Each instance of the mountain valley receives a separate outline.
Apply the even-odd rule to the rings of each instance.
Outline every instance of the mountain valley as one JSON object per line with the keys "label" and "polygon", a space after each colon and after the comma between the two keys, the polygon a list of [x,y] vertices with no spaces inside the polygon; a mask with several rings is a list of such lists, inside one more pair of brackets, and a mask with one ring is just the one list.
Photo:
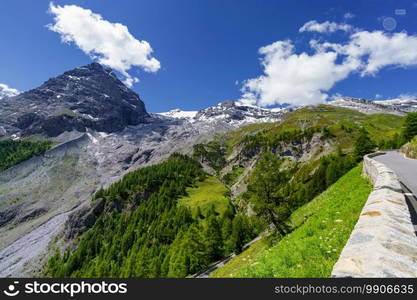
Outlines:
{"label": "mountain valley", "polygon": [[[241,105],[229,100],[199,111],[174,110],[166,113],[149,113],[139,96],[123,84],[111,71],[96,62],[67,72],[47,81],[38,88],[10,97],[0,99],[0,126],[1,140],[16,143],[50,143],[39,152],[33,151],[15,160],[0,173],[0,276],[5,277],[39,276],[186,277],[202,271],[214,262],[235,252],[241,252],[244,245],[261,234],[269,234],[274,228],[284,237],[289,231],[286,221],[292,212],[309,202],[356,166],[355,141],[363,133],[381,148],[396,142],[406,113],[417,109],[415,100],[381,101],[376,102],[360,99],[346,98],[320,105],[292,108],[267,109]],[[214,195],[204,206],[198,189],[206,185],[224,192],[224,196]],[[215,251],[196,258],[193,253],[216,243]],[[270,203],[260,203],[261,194],[268,190],[258,188],[268,183]],[[190,247],[183,240],[200,239],[207,244]],[[102,240],[108,245],[122,245],[123,249],[101,245]],[[169,228],[169,216],[178,223]],[[123,228],[129,228],[125,235],[119,235]],[[150,259],[140,265],[132,261],[143,260]],[[216,212],[217,204],[225,208]],[[118,250],[125,254],[117,257]],[[188,203],[184,208],[178,203]],[[148,242],[154,238],[156,245]]]}

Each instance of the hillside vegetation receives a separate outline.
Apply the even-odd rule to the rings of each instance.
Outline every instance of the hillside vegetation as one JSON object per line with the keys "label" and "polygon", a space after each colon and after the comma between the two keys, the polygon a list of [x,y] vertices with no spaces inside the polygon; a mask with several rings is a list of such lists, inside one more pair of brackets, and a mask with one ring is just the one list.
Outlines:
{"label": "hillside vegetation", "polygon": [[[328,276],[332,265],[347,239],[370,189],[365,179],[361,178],[359,168],[354,168],[363,155],[372,151],[381,142],[392,141],[401,129],[403,118],[391,115],[367,115],[343,108],[321,105],[301,109],[289,114],[283,122],[252,125],[219,135],[210,142],[196,145],[192,157],[176,154],[163,163],[133,171],[107,189],[98,191],[94,197],[95,203],[103,202],[104,206],[91,228],[79,237],[72,246],[64,251],[59,249],[49,261],[45,275],[55,277],[186,277],[199,272],[231,253],[240,254],[245,244],[269,229],[275,232],[269,237],[258,240],[250,248],[227,264],[221,276],[312,276]],[[204,172],[202,166],[209,167],[210,176]],[[246,265],[252,260],[253,266]]]}
{"label": "hillside vegetation", "polygon": [[197,182],[195,187],[187,188],[187,196],[183,197],[178,200],[179,205],[183,205],[191,209],[194,214],[201,214],[206,215],[209,210],[214,209],[216,213],[221,214],[226,212],[230,205],[229,190],[215,177],[208,177],[203,181]]}
{"label": "hillside vegetation", "polygon": [[409,113],[406,118],[403,132],[403,136],[405,140],[407,143],[400,148],[400,151],[404,153],[407,157],[417,159],[417,112],[413,113]]}
{"label": "hillside vegetation", "polygon": [[219,214],[213,205],[202,213],[193,214],[188,206],[197,206],[189,199],[185,201],[188,205],[178,205],[178,200],[187,196],[187,190],[192,193],[187,197],[194,197],[202,187],[208,184],[206,175],[197,162],[186,156],[174,154],[170,159],[160,164],[139,169],[126,175],[122,179],[105,190],[101,190],[96,193],[94,201],[104,201],[105,207],[92,228],[82,235],[74,251],[68,250],[62,253],[58,250],[50,260],[45,272],[46,276],[59,277],[185,277],[202,270],[211,263],[234,251],[240,251],[243,245],[259,234],[258,226],[251,218],[244,216],[235,216],[232,207],[223,204],[223,213]]}
{"label": "hillside vegetation", "polygon": [[401,147],[400,150],[402,152],[409,158],[417,159],[417,136],[412,139],[412,140]]}
{"label": "hillside vegetation", "polygon": [[255,213],[277,229],[283,237],[287,231],[287,220],[291,212],[308,202],[325,190],[359,162],[364,155],[375,150],[378,144],[390,145],[396,143],[405,118],[399,116],[384,114],[367,115],[353,110],[325,105],[300,108],[287,115],[283,122],[272,124],[258,124],[244,127],[218,136],[210,143],[195,145],[194,157],[202,163],[212,167],[224,183],[231,188],[233,201],[242,214]]}
{"label": "hillside vegetation", "polygon": [[364,129],[369,133],[371,138],[378,144],[382,141],[389,140],[399,133],[405,118],[389,114],[377,114],[367,115],[353,110],[327,105],[319,105],[302,108],[290,113],[282,123],[271,123],[250,125],[237,130],[227,133],[218,140],[224,141],[226,153],[232,153],[235,148],[243,143],[253,142],[262,143],[266,146],[272,146],[281,140],[283,141],[291,139],[299,133],[307,129],[314,130],[317,132],[321,132],[325,135],[336,137],[343,149],[352,149],[352,142],[360,131]]}
{"label": "hillside vegetation", "polygon": [[0,141],[0,171],[2,171],[33,157],[41,155],[52,147],[53,143],[48,141],[18,141],[9,140],[5,141]]}
{"label": "hillside vegetation", "polygon": [[330,277],[331,271],[348,239],[371,189],[370,185],[365,178],[361,177],[361,165],[349,172],[318,197],[293,212],[290,218],[291,232],[283,238],[273,247],[268,246],[267,237],[259,241],[212,274],[212,277]]}

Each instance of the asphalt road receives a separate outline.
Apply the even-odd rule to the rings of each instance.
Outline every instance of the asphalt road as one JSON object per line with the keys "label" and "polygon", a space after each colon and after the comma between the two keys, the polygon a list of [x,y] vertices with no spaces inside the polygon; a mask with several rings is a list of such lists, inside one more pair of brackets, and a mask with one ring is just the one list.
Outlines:
{"label": "asphalt road", "polygon": [[382,163],[393,170],[396,173],[402,183],[403,182],[409,189],[413,194],[417,196],[417,160],[404,157],[404,154],[396,151],[387,151],[385,155],[375,156],[377,157],[372,158]]}
{"label": "asphalt road", "polygon": [[417,160],[413,159],[406,158],[403,154],[396,151],[387,151],[386,154],[374,157],[373,159],[382,163],[393,170],[397,175],[399,179],[402,184],[402,188],[404,192],[410,212],[412,222],[414,226],[417,235]]}

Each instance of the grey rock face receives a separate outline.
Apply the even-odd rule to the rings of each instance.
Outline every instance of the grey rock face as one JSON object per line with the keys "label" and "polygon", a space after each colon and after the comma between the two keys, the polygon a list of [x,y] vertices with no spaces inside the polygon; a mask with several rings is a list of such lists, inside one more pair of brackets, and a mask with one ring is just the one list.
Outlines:
{"label": "grey rock face", "polygon": [[91,207],[85,206],[71,214],[68,219],[65,226],[65,236],[67,239],[71,239],[79,235],[87,230],[92,227],[100,214],[103,211],[105,203],[104,199],[99,198],[93,203],[91,203]]}
{"label": "grey rock face", "polygon": [[398,99],[388,100],[374,101],[362,99],[347,97],[342,98],[328,102],[328,104],[341,107],[352,109],[366,114],[385,113],[397,115],[404,115],[409,112],[417,112],[417,99]]}
{"label": "grey rock face", "polygon": [[113,74],[111,69],[107,69],[97,63],[92,64],[74,69],[47,81],[39,87],[10,98],[0,103],[0,125],[10,134],[18,132],[22,135],[27,135],[40,133],[50,136],[57,136],[66,131],[76,130],[84,133],[88,128],[103,132],[112,132],[120,130],[130,125],[135,125],[145,122],[148,115],[144,106],[138,95],[128,88]]}
{"label": "grey rock face", "polygon": [[236,105],[234,101],[226,101],[218,104],[218,105],[199,111],[194,118],[195,121],[214,123],[218,123],[220,122],[228,124],[235,127],[238,127],[245,124],[265,122],[272,122],[282,120],[284,114],[288,113],[292,109],[283,109],[275,111],[258,107]]}

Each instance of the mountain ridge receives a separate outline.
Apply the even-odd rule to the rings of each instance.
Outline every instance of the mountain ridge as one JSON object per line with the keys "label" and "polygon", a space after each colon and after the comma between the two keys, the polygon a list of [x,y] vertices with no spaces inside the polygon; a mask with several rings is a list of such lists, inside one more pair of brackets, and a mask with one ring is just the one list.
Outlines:
{"label": "mountain ridge", "polygon": [[9,135],[26,136],[40,133],[52,137],[57,136],[65,131],[76,130],[84,133],[88,128],[99,131],[112,132],[122,129],[129,125],[144,123],[149,116],[142,101],[136,93],[126,87],[114,74],[111,69],[105,68],[96,62],[88,65],[76,68],[48,80],[39,87],[25,92],[1,102],[2,119],[0,125]]}
{"label": "mountain ridge", "polygon": [[410,98],[410,99],[401,98],[397,99],[381,100],[369,100],[361,98],[342,97],[328,102],[326,103],[330,105],[352,109],[367,114],[386,113],[403,116],[407,113],[417,111],[417,99]]}

